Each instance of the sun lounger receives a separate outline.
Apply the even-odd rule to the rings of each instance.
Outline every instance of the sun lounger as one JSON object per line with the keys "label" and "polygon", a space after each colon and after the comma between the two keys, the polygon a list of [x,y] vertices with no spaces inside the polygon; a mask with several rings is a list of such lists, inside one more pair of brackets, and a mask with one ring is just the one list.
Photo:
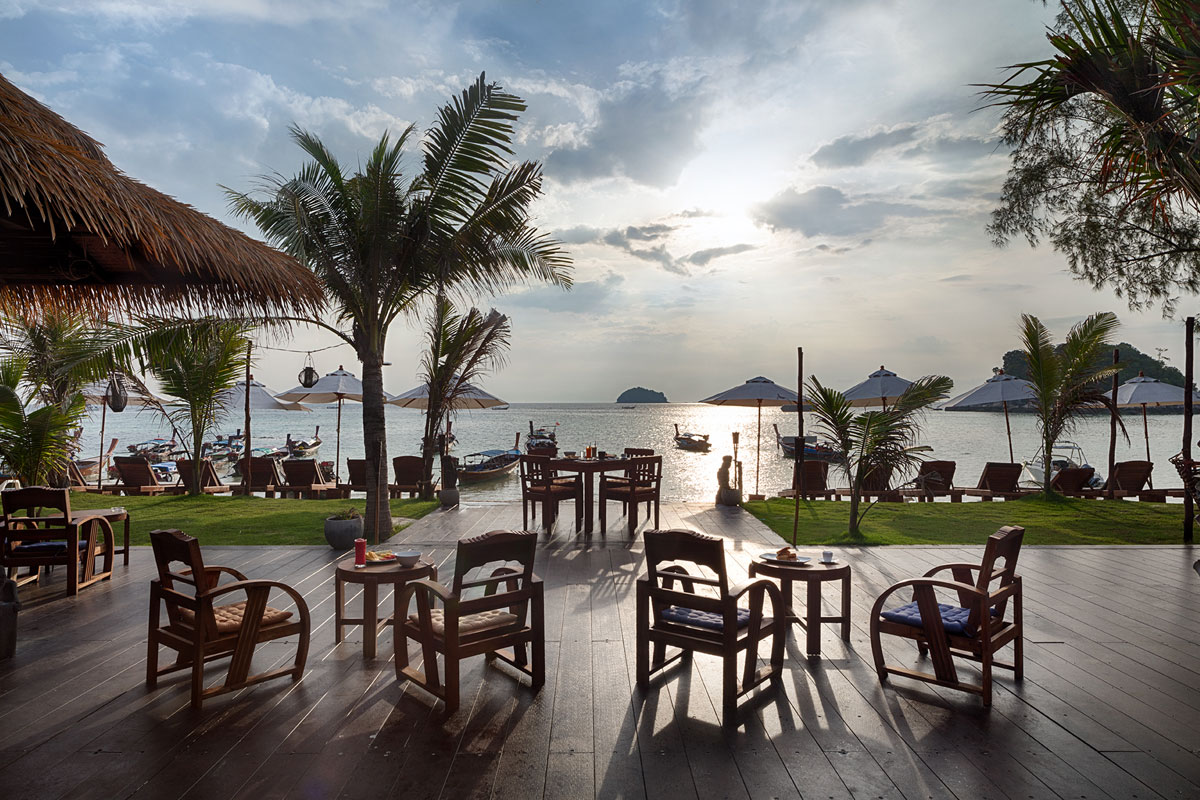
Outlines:
{"label": "sun lounger", "polygon": [[398,456],[393,459],[393,466],[395,481],[389,486],[391,497],[398,497],[403,493],[408,493],[410,497],[420,494],[424,482],[423,478],[424,466],[422,458],[418,456]]}
{"label": "sun lounger", "polygon": [[[903,502],[904,498],[899,489],[890,487],[891,469],[884,471],[876,471],[869,474],[863,481],[858,494],[863,501],[877,500],[881,502]],[[854,492],[849,488],[838,488],[835,494],[836,499],[853,497]]]}
{"label": "sun lounger", "polygon": [[[836,491],[827,484],[829,463],[823,461],[805,460],[803,464],[804,476],[804,485],[805,499],[820,499],[829,500],[834,497]],[[795,497],[799,487],[794,485],[793,487],[780,492],[780,497]]]}
{"label": "sun lounger", "polygon": [[326,481],[323,477],[316,461],[311,459],[288,459],[281,462],[286,478],[286,484],[278,489],[282,492],[297,495],[302,498],[337,498],[345,495],[335,482]]}
{"label": "sun lounger", "polygon": [[241,463],[242,474],[247,477],[250,492],[261,492],[267,497],[275,497],[278,490],[287,484],[279,465],[278,459],[259,456],[244,458]]}
{"label": "sun lounger", "polygon": [[[200,489],[203,494],[217,494],[228,493],[232,491],[232,487],[223,483],[216,471],[212,461],[208,459],[201,459]],[[190,486],[193,474],[193,462],[189,459],[177,459],[176,466],[179,476],[178,484],[186,492]]]}
{"label": "sun lounger", "polygon": [[1094,468],[1088,467],[1069,467],[1061,469],[1051,478],[1051,489],[1068,496],[1079,496],[1094,476],[1095,472]]}
{"label": "sun lounger", "polygon": [[[1140,496],[1144,491],[1153,467],[1152,462],[1135,460],[1116,463],[1111,474],[1102,488],[1085,488],[1077,492],[1073,492],[1070,496],[1099,499],[1110,497],[1118,498]],[[1155,493],[1150,495],[1151,502],[1159,496]],[[1162,500],[1165,501],[1166,494],[1161,494]]]}
{"label": "sun lounger", "polygon": [[118,493],[119,489],[111,485],[97,487],[94,480],[90,484],[83,475],[77,464],[73,461],[68,463],[67,472],[70,491],[93,493],[109,495]]}
{"label": "sun lounger", "polygon": [[127,495],[150,496],[164,493],[169,488],[160,484],[148,459],[142,456],[116,456],[113,461],[121,480],[120,491]]}
{"label": "sun lounger", "polygon": [[905,497],[914,497],[920,502],[931,502],[937,497],[949,497],[951,502],[962,502],[963,490],[954,488],[953,479],[956,468],[956,461],[930,460],[922,463],[918,472],[913,481],[914,488],[902,489],[901,494]]}
{"label": "sun lounger", "polygon": [[987,462],[975,489],[969,488],[963,490],[964,495],[978,497],[985,501],[991,501],[997,498],[1007,500],[1016,499],[1036,490],[1025,489],[1018,485],[1023,468],[1021,464],[1002,462]]}

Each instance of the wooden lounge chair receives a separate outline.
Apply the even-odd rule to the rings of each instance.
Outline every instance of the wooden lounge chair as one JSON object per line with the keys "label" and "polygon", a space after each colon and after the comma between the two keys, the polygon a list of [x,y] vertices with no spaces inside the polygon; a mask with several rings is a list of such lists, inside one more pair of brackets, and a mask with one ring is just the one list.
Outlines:
{"label": "wooden lounge chair", "polygon": [[[67,572],[66,595],[75,596],[80,589],[112,576],[115,553],[115,538],[110,522],[102,516],[72,516],[70,505],[70,490],[65,488],[28,487],[0,491],[0,507],[3,513],[3,526],[0,530],[0,565],[19,586],[40,581],[43,566],[65,566]],[[27,567],[28,573],[17,574],[20,567]],[[97,558],[102,558],[102,565],[97,569]]]}
{"label": "wooden lounge chair", "polygon": [[1135,460],[1116,463],[1112,472],[1103,486],[1097,489],[1085,488],[1071,495],[1086,498],[1105,498],[1109,496],[1110,488],[1115,499],[1142,495],[1153,469],[1152,462]]}
{"label": "wooden lounge chair", "polygon": [[[535,692],[545,683],[544,595],[542,582],[533,575],[537,535],[528,531],[493,531],[458,542],[453,583],[449,589],[433,580],[414,581],[408,584],[397,608],[408,609],[411,596],[416,596],[416,611],[400,624],[404,639],[395,647],[397,680],[406,679],[444,701],[447,714],[459,706],[459,661],[483,653],[489,662],[497,658],[529,676]],[[407,639],[419,641],[423,650],[424,673],[409,666]],[[444,681],[437,675],[437,654],[444,658]],[[491,565],[499,565],[484,577],[480,571]],[[526,656],[526,643],[531,647],[531,659]]]}
{"label": "wooden lounge chair", "polygon": [[148,459],[143,456],[115,456],[113,461],[118,473],[121,483],[118,488],[126,495],[133,495],[142,496],[163,494],[168,487],[160,484]]}
{"label": "wooden lounge chair", "polygon": [[583,486],[578,474],[568,483],[554,473],[549,456],[525,455],[520,458],[520,473],[522,500],[523,528],[529,528],[529,505],[533,507],[533,518],[536,523],[538,502],[543,505],[543,525],[550,527],[557,516],[559,502],[567,500],[575,500],[575,530],[579,531],[582,526],[583,508]]}
{"label": "wooden lounge chair", "polygon": [[920,502],[931,502],[937,497],[949,497],[951,502],[962,502],[963,490],[954,488],[953,479],[956,468],[956,461],[931,460],[922,462],[913,482],[916,486],[901,490],[902,496],[915,498]]}
{"label": "wooden lounge chair", "polygon": [[[310,613],[302,595],[290,586],[271,580],[249,580],[234,568],[204,565],[198,541],[177,530],[156,530],[149,533],[159,576],[151,582],[146,683],[150,689],[156,688],[158,676],[185,668],[191,670],[191,706],[199,710],[205,698],[279,677],[290,676],[295,681],[302,677],[309,647]],[[249,673],[257,644],[298,635],[297,653],[292,665],[256,674]],[[205,689],[203,672],[206,662],[231,657],[224,683]],[[296,612],[269,607],[267,603],[273,588],[289,595]],[[178,652],[178,658],[166,667],[158,668],[159,648],[164,646]],[[222,572],[231,575],[236,581],[218,586]],[[215,603],[235,599],[244,592],[245,601],[219,605]],[[165,623],[160,616],[164,606],[168,615]],[[184,568],[176,573],[171,566],[178,563]]]}
{"label": "wooden lounge chair", "polygon": [[985,501],[991,501],[997,498],[1009,500],[1018,498],[1037,490],[1024,489],[1018,485],[1023,468],[1021,464],[1001,462],[989,462],[985,464],[976,488],[968,488],[963,490],[964,495],[978,497]]}
{"label": "wooden lounge chair", "polygon": [[424,470],[424,463],[422,458],[418,456],[398,456],[393,458],[393,468],[395,480],[389,487],[391,497],[396,498],[400,497],[402,493],[408,493],[411,498],[421,492],[425,482],[423,478]]}
{"label": "wooden lounge chair", "polygon": [[[803,462],[805,499],[812,500],[819,499],[828,500],[833,499],[836,493],[834,488],[828,486],[828,478],[829,462],[807,459]],[[798,478],[793,468],[793,486],[789,489],[782,490],[779,494],[780,497],[795,497],[799,491]]]}
{"label": "wooden lounge chair", "polygon": [[[981,565],[958,563],[941,565],[926,572],[924,577],[900,582],[887,589],[876,601],[871,612],[870,633],[875,666],[881,683],[894,674],[980,695],[985,708],[992,704],[992,667],[1011,669],[1018,681],[1023,677],[1022,589],[1016,566],[1024,531],[1022,527],[1006,526],[988,538]],[[930,656],[934,670],[933,674],[886,664],[881,645],[882,634],[915,640],[921,657]],[[980,664],[983,679],[979,685],[968,683],[959,677],[954,661],[957,656]],[[898,608],[884,609],[885,604],[894,593],[912,587],[913,601]],[[994,653],[1010,643],[1015,647],[1012,664],[995,661]],[[958,606],[938,602],[936,589],[957,592]],[[1009,599],[1014,602],[1011,621],[1004,618]],[[946,570],[950,570],[952,579],[933,577]]]}
{"label": "wooden lounge chair", "polygon": [[659,524],[662,471],[662,456],[650,456],[629,459],[625,475],[612,480],[608,475],[601,473],[599,485],[599,515],[601,532],[606,531],[606,508],[609,500],[621,502],[626,510],[629,532],[631,536],[635,533],[638,523],[638,505],[644,501],[647,505],[647,517],[653,505],[655,529]]}
{"label": "wooden lounge chair", "polygon": [[335,481],[326,481],[323,477],[316,461],[312,459],[288,459],[281,462],[287,483],[278,490],[288,494],[295,494],[302,498],[336,498],[345,496]]}
{"label": "wooden lounge chair", "polygon": [[275,497],[280,488],[286,485],[286,480],[279,465],[278,459],[261,456],[253,456],[241,459],[241,474],[247,477],[250,492],[262,492],[265,496],[270,498]]}
{"label": "wooden lounge chair", "polygon": [[[864,479],[860,488],[859,495],[863,501],[877,500],[883,502],[903,502],[904,498],[899,488],[890,488],[891,468],[883,470],[877,469],[868,474]],[[849,498],[853,493],[850,488],[838,488],[835,493],[835,497],[839,500],[844,497]]]}
{"label": "wooden lounge chair", "polygon": [[[210,459],[201,459],[200,489],[203,494],[221,494],[231,492],[233,487],[223,483]],[[186,492],[191,485],[193,473],[193,461],[189,459],[177,459],[176,466],[179,475],[178,484]]]}
{"label": "wooden lounge chair", "polygon": [[347,466],[348,478],[346,483],[339,484],[339,488],[344,492],[344,496],[348,497],[350,491],[363,492],[367,491],[366,467],[367,463],[365,459],[347,459]]}
{"label": "wooden lounge chair", "polygon": [[67,476],[70,490],[76,492],[94,493],[108,495],[115,494],[119,489],[110,485],[97,487],[94,481],[89,483],[75,462],[68,462],[67,467]]}
{"label": "wooden lounge chair", "polygon": [[1051,483],[1051,489],[1068,496],[1079,496],[1086,487],[1095,474],[1095,468],[1089,467],[1069,467],[1061,469],[1052,476]]}
{"label": "wooden lounge chair", "polygon": [[[722,711],[725,724],[734,720],[738,698],[765,681],[776,681],[782,673],[786,626],[780,589],[768,579],[757,579],[731,588],[727,577],[723,540],[688,530],[650,530],[645,533],[645,554],[647,575],[637,580],[636,678],[639,688],[648,689],[650,678],[686,653],[689,659],[693,650],[722,657]],[[758,644],[770,635],[772,641],[769,666],[758,669]],[[770,596],[772,617],[764,616],[763,596]],[[739,682],[738,653],[746,653]],[[681,652],[667,658],[667,646],[680,648]],[[740,608],[737,603],[747,596],[750,608]],[[700,594],[696,587],[705,587]]]}

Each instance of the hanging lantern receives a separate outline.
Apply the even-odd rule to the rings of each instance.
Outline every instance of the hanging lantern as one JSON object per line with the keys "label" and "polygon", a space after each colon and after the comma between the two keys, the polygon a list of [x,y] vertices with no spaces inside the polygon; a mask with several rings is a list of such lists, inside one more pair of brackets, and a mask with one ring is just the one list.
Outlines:
{"label": "hanging lantern", "polygon": [[105,393],[105,401],[109,409],[117,413],[122,412],[126,407],[128,400],[128,393],[126,388],[123,374],[119,373],[114,373],[111,377]]}
{"label": "hanging lantern", "polygon": [[299,374],[298,379],[300,385],[306,388],[310,388],[316,384],[320,377],[312,361],[310,352],[306,357],[305,365]]}

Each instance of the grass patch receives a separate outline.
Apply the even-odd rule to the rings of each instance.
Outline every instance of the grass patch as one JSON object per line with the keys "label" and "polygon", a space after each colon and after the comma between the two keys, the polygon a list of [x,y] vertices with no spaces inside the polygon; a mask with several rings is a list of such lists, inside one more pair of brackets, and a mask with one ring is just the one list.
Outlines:
{"label": "grass patch", "polygon": [[[324,545],[323,523],[326,517],[352,506],[363,512],[365,499],[308,500],[235,496],[231,497],[198,496],[142,497],[130,496],[110,497],[72,495],[72,508],[127,507],[131,518],[131,544],[148,546],[150,530],[176,528],[199,539],[203,545]],[[392,517],[420,518],[438,506],[437,500],[398,499],[390,501]]]}
{"label": "grass patch", "polygon": [[[879,503],[870,511],[860,527],[861,539],[848,538],[849,502],[805,501],[800,506],[798,545],[843,544],[892,545],[939,544],[979,544],[1001,526],[1011,524],[1025,527],[1024,545],[1181,544],[1184,505],[1088,500],[1057,497],[1052,499],[1034,496],[1014,501],[959,503]],[[795,504],[792,499],[772,498],[765,501],[745,502],[744,507],[787,541],[791,542]]]}

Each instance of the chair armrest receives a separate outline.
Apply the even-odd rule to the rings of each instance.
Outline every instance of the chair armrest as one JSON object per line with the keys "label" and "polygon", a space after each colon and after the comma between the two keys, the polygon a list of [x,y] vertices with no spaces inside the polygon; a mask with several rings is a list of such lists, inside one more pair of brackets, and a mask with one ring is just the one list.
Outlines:
{"label": "chair armrest", "polygon": [[760,578],[730,587],[729,592],[729,598],[734,601],[750,591],[765,591],[771,599],[773,613],[776,617],[783,613],[783,604],[781,590],[773,581],[765,578]]}
{"label": "chair armrest", "polygon": [[956,591],[960,593],[960,599],[965,596],[970,596],[973,601],[981,603],[988,597],[986,593],[969,584],[952,581],[923,578],[916,578],[897,583],[885,590],[877,599],[872,608],[870,619],[877,619],[883,607],[885,601],[894,593],[900,589],[922,585]]}
{"label": "chair armrest", "polygon": [[947,570],[962,569],[978,572],[980,568],[980,564],[964,563],[948,563],[934,567],[925,573],[923,577],[929,578],[940,572]]}
{"label": "chair armrest", "polygon": [[433,579],[423,579],[415,581],[411,581],[407,583],[401,596],[401,607],[406,609],[412,597],[419,591],[440,599],[444,605],[457,601],[456,596],[446,587]]}
{"label": "chair armrest", "polygon": [[[293,587],[287,584],[276,581],[262,579],[248,580],[244,579],[211,589],[199,595],[198,599],[213,599],[235,591],[250,591],[261,588],[267,589],[278,588],[292,598],[302,619],[307,620],[309,616],[309,610],[306,602],[301,594]],[[222,571],[232,571],[221,567]],[[205,568],[207,572],[211,568]]]}

